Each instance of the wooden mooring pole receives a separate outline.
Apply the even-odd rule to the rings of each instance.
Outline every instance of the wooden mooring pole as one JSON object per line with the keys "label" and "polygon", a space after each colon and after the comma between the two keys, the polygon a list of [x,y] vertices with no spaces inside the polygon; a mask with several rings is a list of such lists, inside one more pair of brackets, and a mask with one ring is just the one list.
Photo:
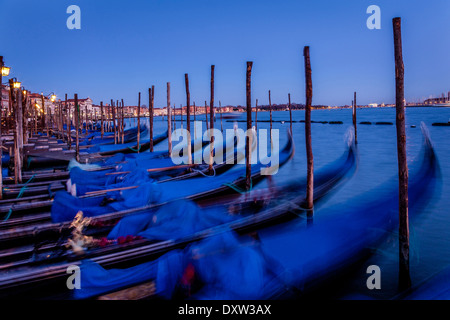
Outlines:
{"label": "wooden mooring pole", "polygon": [[221,102],[219,99],[219,105],[220,115],[221,131],[222,133],[223,131],[223,126],[222,115],[222,111]]}
{"label": "wooden mooring pole", "polygon": [[88,130],[88,112],[87,103],[85,106],[85,133],[87,136]]}
{"label": "wooden mooring pole", "polygon": [[246,159],[246,190],[250,190],[252,185],[251,180],[251,154],[250,145],[251,143],[250,138],[250,134],[252,126],[252,121],[251,98],[251,76],[252,66],[253,62],[249,61],[247,62],[246,81],[246,97],[247,119],[247,126],[246,145],[245,149]]}
{"label": "wooden mooring pole", "polygon": [[3,182],[2,165],[2,161],[3,149],[2,132],[1,128],[2,124],[3,114],[3,110],[2,106],[3,106],[2,100],[3,94],[3,89],[2,74],[1,69],[3,68],[4,64],[3,60],[3,56],[0,56],[0,200],[3,199],[3,185],[2,180]]}
{"label": "wooden mooring pole", "polygon": [[23,118],[22,120],[23,112],[22,110],[23,106],[22,95],[22,91],[19,87],[19,89],[14,89],[15,93],[14,92],[15,98],[15,103],[16,107],[14,108],[15,112],[15,152],[14,156],[15,178],[15,183],[22,183],[22,170],[23,138]]}
{"label": "wooden mooring pole", "polygon": [[[191,144],[190,124],[190,95],[189,82],[188,75],[186,72],[185,76],[185,80],[186,98],[187,118],[187,123],[186,127],[187,131],[187,138],[188,160],[188,164],[192,164]],[[182,107],[181,110],[182,112]]]}
{"label": "wooden mooring pole", "polygon": [[115,110],[116,114],[117,122],[117,142],[120,143],[121,135],[122,135],[121,128],[121,116],[119,108],[119,100],[116,100]]}
{"label": "wooden mooring pole", "polygon": [[121,139],[122,141],[122,145],[124,142],[124,132],[125,128],[124,117],[124,101],[125,100],[121,99],[121,121],[122,135]]}
{"label": "wooden mooring pole", "polygon": [[291,100],[290,93],[288,93],[288,106],[290,117],[290,128],[291,134],[293,134],[292,121],[292,115],[291,104]]}
{"label": "wooden mooring pole", "polygon": [[209,170],[211,175],[213,171],[213,167],[214,145],[214,137],[213,133],[214,125],[214,77],[215,65],[211,65],[211,71],[210,92],[210,149]]}
{"label": "wooden mooring pole", "polygon": [[268,93],[269,97],[269,104],[270,120],[270,133],[269,137],[270,135],[271,151],[273,147],[272,138],[272,113],[271,96],[271,92],[269,89]]}
{"label": "wooden mooring pole", "polygon": [[208,110],[207,101],[205,101],[205,112],[206,122],[206,126],[207,130],[209,130],[208,115]]}
{"label": "wooden mooring pole", "polygon": [[150,135],[150,147],[149,151],[152,152],[153,152],[153,121],[154,103],[154,86],[152,85],[151,91],[149,88],[149,94],[151,93],[149,104],[149,117]]}
{"label": "wooden mooring pole", "polygon": [[100,114],[101,128],[101,139],[103,139],[104,133],[104,120],[103,105],[103,101],[101,101],[100,104],[100,110],[101,116]]}
{"label": "wooden mooring pole", "polygon": [[198,139],[197,138],[196,133],[197,129],[196,131],[197,126],[196,121],[196,109],[195,100],[193,103],[194,120],[194,140]]}
{"label": "wooden mooring pole", "polygon": [[255,110],[255,128],[257,132],[257,122],[258,106],[258,99],[256,99]]}
{"label": "wooden mooring pole", "polygon": [[306,92],[305,120],[305,139],[306,143],[307,165],[307,181],[306,204],[306,209],[308,209],[308,216],[310,219],[313,215],[313,196],[314,176],[313,172],[314,166],[311,137],[311,115],[312,93],[313,95],[312,87],[312,83],[310,59],[310,55],[309,46],[305,46],[304,49],[305,74]]}
{"label": "wooden mooring pole", "polygon": [[356,108],[357,105],[356,100],[356,92],[354,92],[353,109],[353,114],[352,114],[354,130],[355,140],[355,144],[357,144],[357,125]]}
{"label": "wooden mooring pole", "polygon": [[137,151],[139,154],[140,150],[140,114],[141,96],[141,92],[139,92],[138,99],[137,119]]}
{"label": "wooden mooring pole", "polygon": [[71,150],[72,139],[71,134],[71,119],[70,114],[71,116],[70,108],[70,104],[68,104],[67,93],[65,95],[65,102],[67,118],[67,129],[66,127],[68,138],[67,136],[68,145],[68,149]]}
{"label": "wooden mooring pole", "polygon": [[114,102],[111,98],[112,117],[113,124],[114,136],[114,144],[117,144],[117,133],[116,116],[116,112]]}
{"label": "wooden mooring pole", "polygon": [[406,152],[406,138],[405,121],[404,98],[404,68],[402,52],[401,18],[393,18],[394,45],[395,49],[395,69],[396,91],[396,119],[397,141],[398,164],[399,178],[399,285],[400,289],[405,289],[410,287],[411,283],[409,265],[409,228],[408,205],[408,170]]}
{"label": "wooden mooring pole", "polygon": [[170,95],[170,82],[167,82],[167,113],[168,131],[168,146],[169,156],[171,156],[172,152],[172,142],[171,131],[172,127],[171,125],[172,121],[171,116]]}
{"label": "wooden mooring pole", "polygon": [[181,128],[185,127],[183,125],[183,107],[181,103],[180,105],[180,115],[181,117],[180,122]]}
{"label": "wooden mooring pole", "polygon": [[80,160],[79,151],[79,123],[80,121],[79,116],[80,112],[78,102],[78,95],[76,94],[74,94],[74,106],[75,120],[76,138],[76,159],[79,163]]}

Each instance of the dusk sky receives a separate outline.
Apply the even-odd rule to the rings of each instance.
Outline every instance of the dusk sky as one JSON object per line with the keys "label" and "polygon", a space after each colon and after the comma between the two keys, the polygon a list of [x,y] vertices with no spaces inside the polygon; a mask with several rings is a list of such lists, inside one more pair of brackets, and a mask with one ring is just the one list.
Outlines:
{"label": "dusk sky", "polygon": [[[209,97],[210,64],[215,64],[215,91],[216,105],[245,105],[245,79],[246,61],[253,61],[252,86],[252,103],[268,104],[268,90],[272,90],[272,103],[286,103],[289,92],[294,103],[304,103],[304,70],[302,50],[305,45],[310,45],[313,85],[313,104],[336,105],[351,104],[354,90],[358,92],[358,104],[393,103],[395,94],[392,18],[402,16],[403,50],[405,69],[405,93],[407,101],[416,101],[450,91],[450,0],[415,1],[411,0],[282,1],[254,0],[157,0],[126,1],[98,0],[26,0],[22,1],[0,0],[1,55],[12,69],[10,76],[16,77],[31,91],[49,93],[53,91],[62,99],[66,92],[71,96],[76,93],[82,98],[90,96],[96,104],[123,98],[128,105],[136,105],[139,90],[143,96],[142,104],[148,104],[148,87],[155,84],[155,107],[166,106],[166,82],[171,82],[171,101],[178,107],[185,104],[184,74],[189,73],[191,101],[202,106]],[[67,7],[74,4],[81,8],[81,30],[70,30],[66,27]],[[365,24],[369,16],[366,12],[368,5],[378,5],[381,9],[381,30],[369,30]]]}

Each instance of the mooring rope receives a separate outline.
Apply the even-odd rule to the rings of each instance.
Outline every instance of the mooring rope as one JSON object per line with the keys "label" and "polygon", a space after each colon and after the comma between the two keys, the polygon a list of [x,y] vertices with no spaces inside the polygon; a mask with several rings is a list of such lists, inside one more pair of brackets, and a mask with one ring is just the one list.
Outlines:
{"label": "mooring rope", "polygon": [[129,149],[135,152],[136,152],[140,151],[141,147],[141,144],[139,144],[137,149],[133,149],[132,147],[128,147]]}
{"label": "mooring rope", "polygon": [[[36,175],[35,173],[24,185],[21,189],[17,197],[15,198],[17,199],[21,198],[26,189],[28,184],[33,180]],[[7,221],[10,217],[12,213],[12,207],[11,207],[8,212],[6,217],[5,217],[4,221]]]}
{"label": "mooring rope", "polygon": [[203,172],[203,171],[195,169],[192,168],[192,171],[197,172],[201,174],[206,177],[210,177],[211,178],[216,176],[216,172],[214,166],[212,167],[213,171],[213,175],[208,175],[204,173]]}
{"label": "mooring rope", "polygon": [[[240,187],[233,183],[224,183],[223,185],[230,187],[232,189],[237,192],[241,194],[244,194],[252,190],[253,186],[252,184],[252,180],[250,177],[250,186],[249,190],[243,189],[245,188],[240,188]],[[244,175],[243,178],[246,178]]]}

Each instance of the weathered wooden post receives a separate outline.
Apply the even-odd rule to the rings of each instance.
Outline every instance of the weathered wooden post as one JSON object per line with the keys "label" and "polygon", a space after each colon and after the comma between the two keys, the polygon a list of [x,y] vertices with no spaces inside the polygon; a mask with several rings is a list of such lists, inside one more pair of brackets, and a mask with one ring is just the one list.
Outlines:
{"label": "weathered wooden post", "polygon": [[313,91],[312,90],[312,83],[309,46],[305,46],[304,49],[305,74],[306,92],[305,120],[305,138],[306,142],[307,164],[307,181],[306,204],[306,209],[308,209],[308,217],[313,217],[313,196],[314,176],[313,172],[314,168],[313,154],[312,150],[311,133],[311,108]]}
{"label": "weathered wooden post", "polygon": [[247,62],[246,83],[246,97],[247,119],[247,126],[246,145],[245,149],[246,159],[246,190],[250,190],[252,185],[251,180],[251,153],[250,146],[251,144],[250,137],[252,125],[252,121],[251,98],[251,76],[252,66],[253,62],[249,61]]}
{"label": "weathered wooden post", "polygon": [[37,132],[38,120],[38,115],[36,109],[36,103],[35,101],[35,105],[32,106],[33,110],[34,121],[34,125],[33,134],[37,134],[38,130]]}
{"label": "weathered wooden post", "polygon": [[88,132],[88,111],[87,104],[85,104],[85,132],[86,136]]}
{"label": "weathered wooden post", "polygon": [[150,152],[153,152],[153,121],[154,103],[154,86],[152,85],[151,91],[149,88],[149,94],[151,94],[149,104],[149,113],[150,131]]}
{"label": "weathered wooden post", "polygon": [[2,195],[3,187],[2,178],[3,180],[2,169],[2,157],[3,151],[2,134],[1,125],[2,127],[3,112],[2,103],[3,89],[2,74],[1,69],[3,68],[4,64],[3,60],[3,56],[0,56],[0,200],[3,199]]}
{"label": "weathered wooden post", "polygon": [[119,100],[116,100],[116,106],[114,108],[116,113],[117,125],[117,143],[120,143],[120,138],[122,135],[122,133],[120,125],[120,119],[119,104]]}
{"label": "weathered wooden post", "polygon": [[100,110],[101,116],[100,114],[101,126],[101,139],[103,139],[104,133],[104,122],[103,105],[103,101],[101,101],[100,104]]}
{"label": "weathered wooden post", "polygon": [[222,115],[223,111],[221,106],[221,102],[219,99],[220,118],[221,128],[221,132],[223,132],[223,126]]}
{"label": "weathered wooden post", "polygon": [[196,133],[197,130],[196,129],[197,126],[196,121],[196,109],[195,100],[193,103],[194,120],[194,140],[198,139],[197,138]]}
{"label": "weathered wooden post", "polygon": [[258,105],[258,99],[256,99],[255,112],[255,129],[257,132],[257,121]]}
{"label": "weathered wooden post", "polygon": [[124,132],[125,128],[124,119],[124,101],[125,100],[121,99],[121,119],[122,135],[122,143],[124,143]]}
{"label": "weathered wooden post", "polygon": [[[42,116],[43,120],[42,125],[42,133],[43,133],[45,128],[47,124],[47,115],[46,117],[47,112],[45,108],[45,102],[44,97],[42,92],[41,94],[41,98]],[[48,127],[47,128],[47,136],[49,136]]]}
{"label": "weathered wooden post", "polygon": [[112,119],[113,123],[114,137],[114,144],[117,144],[117,133],[116,118],[116,114],[115,109],[114,102],[111,98],[111,103]]}
{"label": "weathered wooden post", "polygon": [[15,90],[15,106],[16,104],[15,113],[15,134],[16,140],[15,147],[16,145],[15,152],[15,183],[22,183],[22,169],[23,137],[23,122],[22,118],[23,114],[22,108],[23,108],[22,94],[22,90],[20,88]]}
{"label": "weathered wooden post", "polygon": [[[188,161],[188,165],[192,164],[191,142],[190,122],[190,97],[189,82],[188,75],[186,72],[185,76],[185,80],[186,98],[187,118],[187,127],[186,125],[187,133]],[[182,106],[181,109],[182,111]]]}
{"label": "weathered wooden post", "polygon": [[76,159],[79,163],[80,160],[79,149],[79,126],[80,118],[79,120],[80,109],[78,103],[78,95],[76,94],[74,94],[74,105],[75,119],[76,137]]}
{"label": "weathered wooden post", "polygon": [[206,126],[207,130],[209,130],[208,115],[208,110],[207,101],[205,101],[205,112],[206,122]]}
{"label": "weathered wooden post", "polygon": [[174,131],[176,128],[176,106],[174,102],[173,109],[173,119]]}
{"label": "weathered wooden post", "polygon": [[353,109],[353,114],[352,114],[354,130],[355,140],[355,144],[357,144],[357,126],[356,109],[357,104],[356,101],[356,92],[354,92]]}
{"label": "weathered wooden post", "polygon": [[141,96],[141,92],[139,92],[138,101],[137,119],[137,151],[139,154],[140,150],[140,114]]}
{"label": "weathered wooden post", "polygon": [[172,145],[171,128],[172,118],[171,120],[171,115],[170,96],[170,82],[167,82],[167,113],[168,131],[168,146],[169,156],[173,155],[172,154]]}
{"label": "weathered wooden post", "polygon": [[269,97],[269,103],[270,119],[270,135],[271,149],[271,151],[273,146],[272,139],[272,113],[271,96],[271,92],[269,89],[268,93]]}
{"label": "weathered wooden post", "polygon": [[397,141],[398,164],[399,178],[399,288],[404,289],[409,288],[411,285],[409,266],[409,228],[408,205],[408,170],[406,152],[406,139],[405,122],[404,99],[404,68],[402,52],[401,18],[398,17],[393,19],[394,42],[395,50],[395,68],[396,90],[396,119]]}
{"label": "weathered wooden post", "polygon": [[71,119],[70,114],[71,116],[70,108],[70,104],[68,104],[67,93],[65,95],[65,102],[67,118],[67,129],[66,127],[68,138],[68,149],[71,150],[72,139],[71,134]]}
{"label": "weathered wooden post", "polygon": [[292,117],[291,102],[290,93],[288,93],[288,105],[290,117],[290,128],[291,134],[293,134],[292,121]]}
{"label": "weathered wooden post", "polygon": [[[22,126],[22,130],[23,144],[27,144],[28,142],[28,115],[27,117],[28,112],[29,102],[29,93],[27,90],[23,90],[23,99]],[[25,159],[25,155],[22,155],[22,158]]]}
{"label": "weathered wooden post", "polygon": [[59,101],[59,119],[60,135],[63,140],[64,141],[65,141],[64,134],[64,130],[63,126],[64,122],[63,110],[62,105],[62,101]]}
{"label": "weathered wooden post", "polygon": [[212,175],[213,170],[213,166],[214,146],[214,138],[213,134],[214,124],[214,75],[215,65],[211,65],[211,72],[210,93],[210,151],[209,170]]}
{"label": "weathered wooden post", "polygon": [[180,103],[180,124],[183,129],[183,104]]}

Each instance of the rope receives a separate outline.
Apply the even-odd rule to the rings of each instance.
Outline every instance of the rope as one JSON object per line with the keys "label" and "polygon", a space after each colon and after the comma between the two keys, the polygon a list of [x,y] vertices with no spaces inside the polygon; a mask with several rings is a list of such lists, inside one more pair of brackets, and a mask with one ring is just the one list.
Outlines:
{"label": "rope", "polygon": [[32,161],[32,157],[28,157],[27,160],[27,170],[29,168]]}
{"label": "rope", "polygon": [[[234,190],[235,191],[241,194],[244,194],[252,190],[252,180],[250,177],[250,186],[249,190],[248,190],[241,188],[240,187],[233,183],[224,183],[223,185],[227,186]],[[244,175],[243,178],[246,178]]]}
{"label": "rope", "polygon": [[53,197],[53,194],[51,190],[51,183],[48,187],[48,191],[50,199],[54,198]]}
{"label": "rope", "polygon": [[195,169],[192,168],[192,171],[199,173],[206,177],[210,177],[211,178],[216,176],[216,172],[214,166],[212,166],[213,171],[213,175],[208,175],[203,172],[203,171]]}
{"label": "rope", "polygon": [[132,147],[128,147],[129,149],[135,152],[136,152],[140,151],[141,147],[140,143],[137,149],[133,149]]}
{"label": "rope", "polygon": [[[28,184],[33,180],[36,175],[35,173],[24,185],[21,189],[17,197],[15,198],[17,199],[21,198],[26,189]],[[8,212],[7,216],[5,217],[4,221],[7,221],[10,217],[12,213],[12,206]]]}

